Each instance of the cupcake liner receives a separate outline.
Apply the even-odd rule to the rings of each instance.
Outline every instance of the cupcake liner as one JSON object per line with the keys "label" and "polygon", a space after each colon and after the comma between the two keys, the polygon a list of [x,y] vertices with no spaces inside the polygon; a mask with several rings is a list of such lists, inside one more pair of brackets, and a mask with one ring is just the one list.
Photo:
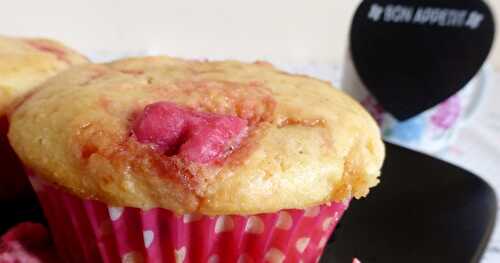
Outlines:
{"label": "cupcake liner", "polygon": [[65,192],[31,174],[30,179],[40,200],[49,223],[56,246],[62,258],[67,262],[103,262],[107,263],[122,262],[164,262],[189,263],[202,262],[215,263],[236,262],[240,263],[257,262],[318,262],[325,246],[338,221],[347,207],[348,203],[333,203],[302,210],[293,209],[270,213],[247,216],[232,215],[228,216],[209,216],[193,214],[177,215],[166,209],[156,208],[145,211],[140,209],[128,207],[111,207],[101,202],[81,199]]}

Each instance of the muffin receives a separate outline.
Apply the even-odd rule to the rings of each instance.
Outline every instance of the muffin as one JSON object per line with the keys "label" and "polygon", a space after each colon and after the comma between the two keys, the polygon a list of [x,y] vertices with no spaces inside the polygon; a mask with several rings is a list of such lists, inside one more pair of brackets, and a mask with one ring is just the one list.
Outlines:
{"label": "muffin", "polygon": [[184,60],[165,57],[147,57],[127,59],[104,65],[90,64],[73,68],[45,82],[38,91],[20,105],[12,115],[9,139],[14,149],[25,165],[43,207],[60,254],[68,262],[314,262],[318,260],[329,237],[351,199],[364,197],[377,184],[384,155],[384,148],[377,125],[359,104],[326,82],[303,76],[287,74],[264,62],[246,64],[234,61],[213,62]]}
{"label": "muffin", "polygon": [[7,115],[10,109],[20,101],[24,96],[30,92],[39,84],[72,65],[84,63],[88,61],[80,55],[57,42],[45,39],[23,38],[12,38],[0,36],[0,162],[2,165],[2,173],[0,176],[0,200],[5,200],[12,199],[19,196],[27,191],[26,188],[29,184],[26,178],[23,175],[22,168],[8,144],[6,136],[8,126]]}

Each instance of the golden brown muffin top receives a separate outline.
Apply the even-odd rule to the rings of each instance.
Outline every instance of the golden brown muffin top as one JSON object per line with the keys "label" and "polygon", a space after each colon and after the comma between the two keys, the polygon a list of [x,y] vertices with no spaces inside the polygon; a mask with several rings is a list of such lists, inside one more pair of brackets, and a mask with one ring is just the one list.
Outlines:
{"label": "golden brown muffin top", "polygon": [[[15,111],[11,119],[10,140],[14,148],[25,164],[41,177],[83,198],[97,199],[114,206],[128,206],[146,209],[160,207],[179,213],[198,213],[212,215],[262,213],[294,208],[305,208],[329,202],[364,197],[377,182],[384,156],[384,148],[377,125],[366,111],[355,101],[326,82],[303,76],[287,74],[266,63],[246,64],[234,61],[213,62],[184,60],[165,57],[148,57],[123,60],[108,64],[79,66],[62,73],[47,82]],[[200,116],[227,116],[241,120],[247,125],[244,136],[222,159],[210,162],[196,162],[175,151],[182,151],[184,145],[168,153],[139,140],[134,131],[137,121],[149,106],[164,102]]]}
{"label": "golden brown muffin top", "polygon": [[3,115],[8,109],[36,86],[59,72],[68,68],[69,66],[88,62],[87,59],[72,50],[53,40],[34,38],[13,38],[0,36],[0,115]]}

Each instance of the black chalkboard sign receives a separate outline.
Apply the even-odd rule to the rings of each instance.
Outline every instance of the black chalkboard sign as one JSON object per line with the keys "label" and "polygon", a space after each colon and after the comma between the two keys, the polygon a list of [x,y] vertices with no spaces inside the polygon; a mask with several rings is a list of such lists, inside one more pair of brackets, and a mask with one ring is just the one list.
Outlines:
{"label": "black chalkboard sign", "polygon": [[479,0],[364,0],[358,8],[353,19],[350,35],[350,47],[354,65],[363,83],[385,109],[400,121],[414,116],[440,103],[457,92],[467,84],[479,70],[488,56],[493,44],[495,28],[493,15],[487,4]]}

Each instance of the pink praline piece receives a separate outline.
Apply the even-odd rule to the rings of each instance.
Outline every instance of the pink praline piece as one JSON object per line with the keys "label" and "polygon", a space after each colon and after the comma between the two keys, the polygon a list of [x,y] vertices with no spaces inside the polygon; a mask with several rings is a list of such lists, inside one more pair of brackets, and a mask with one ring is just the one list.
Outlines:
{"label": "pink praline piece", "polygon": [[177,155],[188,161],[205,164],[214,161],[223,159],[229,152],[238,147],[242,139],[246,134],[248,127],[247,121],[238,117],[211,113],[199,112],[167,102],[158,102],[147,106],[139,116],[133,128],[133,132],[140,143],[150,144],[157,150],[163,152],[168,155]]}

